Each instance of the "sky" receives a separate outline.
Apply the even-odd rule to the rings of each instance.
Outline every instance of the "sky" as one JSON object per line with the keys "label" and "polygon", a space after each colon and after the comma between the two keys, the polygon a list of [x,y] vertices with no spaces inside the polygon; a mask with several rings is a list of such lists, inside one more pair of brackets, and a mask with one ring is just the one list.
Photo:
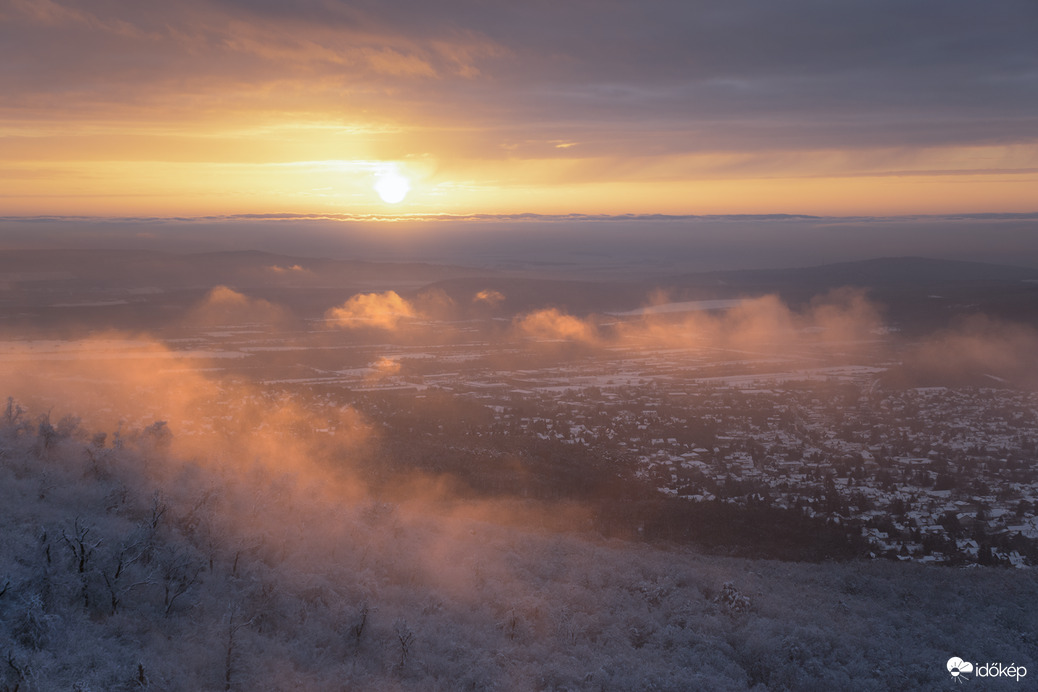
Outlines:
{"label": "sky", "polygon": [[[222,214],[773,214],[860,215],[1022,213],[1038,211],[1038,5],[1032,0],[784,0],[694,0],[493,2],[474,0],[376,2],[228,0],[129,3],[112,0],[0,0],[0,215],[191,216]],[[403,200],[386,203],[376,187],[388,184]]]}

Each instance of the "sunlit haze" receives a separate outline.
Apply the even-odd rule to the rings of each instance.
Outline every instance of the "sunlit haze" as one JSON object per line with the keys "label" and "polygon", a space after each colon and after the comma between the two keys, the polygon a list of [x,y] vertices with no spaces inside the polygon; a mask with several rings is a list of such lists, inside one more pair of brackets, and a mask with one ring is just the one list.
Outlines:
{"label": "sunlit haze", "polygon": [[385,213],[385,202],[370,191],[373,168],[401,162],[412,171],[412,189],[399,213],[706,214],[783,213],[850,215],[1034,211],[1038,173],[1035,8],[1032,2],[850,2],[820,9],[814,2],[550,3],[536,6],[468,2],[388,4],[310,0],[285,6],[259,1],[181,2],[171,4],[5,0],[0,7],[0,85],[5,97],[0,107],[0,213],[176,216],[240,213]]}

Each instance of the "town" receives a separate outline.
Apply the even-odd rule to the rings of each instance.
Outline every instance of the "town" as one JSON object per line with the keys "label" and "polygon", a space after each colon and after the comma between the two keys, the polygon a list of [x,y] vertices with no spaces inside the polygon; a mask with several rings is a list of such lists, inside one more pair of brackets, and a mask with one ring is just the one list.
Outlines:
{"label": "town", "polygon": [[[549,498],[602,481],[580,475],[621,473],[678,503],[787,510],[860,538],[863,556],[925,563],[1026,566],[1038,563],[1038,474],[1034,462],[1038,440],[1038,395],[990,378],[991,386],[899,386],[886,381],[893,364],[864,353],[858,363],[821,362],[806,355],[783,359],[676,349],[614,348],[585,351],[563,343],[514,344],[474,341],[436,346],[388,344],[342,346],[343,359],[366,365],[330,370],[310,370],[310,376],[267,379],[266,386],[330,407],[352,406],[380,425],[391,444],[382,450],[433,470],[463,475],[484,491],[515,481],[514,474],[498,475],[495,468],[524,458],[543,483],[525,493]],[[275,345],[259,346],[233,331],[218,332],[210,348],[229,354],[284,353]],[[226,359],[246,371],[247,359]],[[519,367],[500,368],[504,359],[519,363]]]}

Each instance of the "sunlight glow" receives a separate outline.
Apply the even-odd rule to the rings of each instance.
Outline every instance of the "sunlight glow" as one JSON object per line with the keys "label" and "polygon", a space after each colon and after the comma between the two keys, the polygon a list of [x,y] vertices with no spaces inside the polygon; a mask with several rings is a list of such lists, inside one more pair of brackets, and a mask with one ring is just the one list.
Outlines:
{"label": "sunlight glow", "polygon": [[401,203],[411,189],[409,180],[393,167],[377,174],[377,179],[374,185],[374,188],[384,202],[391,204]]}

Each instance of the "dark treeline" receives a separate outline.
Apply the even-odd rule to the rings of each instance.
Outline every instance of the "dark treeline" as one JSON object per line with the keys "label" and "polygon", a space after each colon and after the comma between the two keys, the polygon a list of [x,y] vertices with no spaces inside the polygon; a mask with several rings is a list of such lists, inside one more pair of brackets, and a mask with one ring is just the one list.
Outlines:
{"label": "dark treeline", "polygon": [[637,465],[628,459],[604,456],[583,446],[563,444],[555,440],[529,441],[509,451],[468,449],[461,446],[447,449],[434,439],[396,436],[385,443],[377,460],[368,471],[368,476],[381,490],[391,496],[394,483],[416,470],[448,478],[453,492],[472,498],[513,498],[545,504],[547,512],[555,502],[577,502],[589,510],[587,522],[570,528],[581,531],[592,530],[606,536],[660,543],[692,544],[718,553],[797,561],[848,560],[868,555],[868,546],[861,536],[860,527],[835,523],[821,516],[809,516],[799,509],[774,508],[763,503],[742,507],[719,500],[696,502],[662,495],[647,480],[637,477]]}

